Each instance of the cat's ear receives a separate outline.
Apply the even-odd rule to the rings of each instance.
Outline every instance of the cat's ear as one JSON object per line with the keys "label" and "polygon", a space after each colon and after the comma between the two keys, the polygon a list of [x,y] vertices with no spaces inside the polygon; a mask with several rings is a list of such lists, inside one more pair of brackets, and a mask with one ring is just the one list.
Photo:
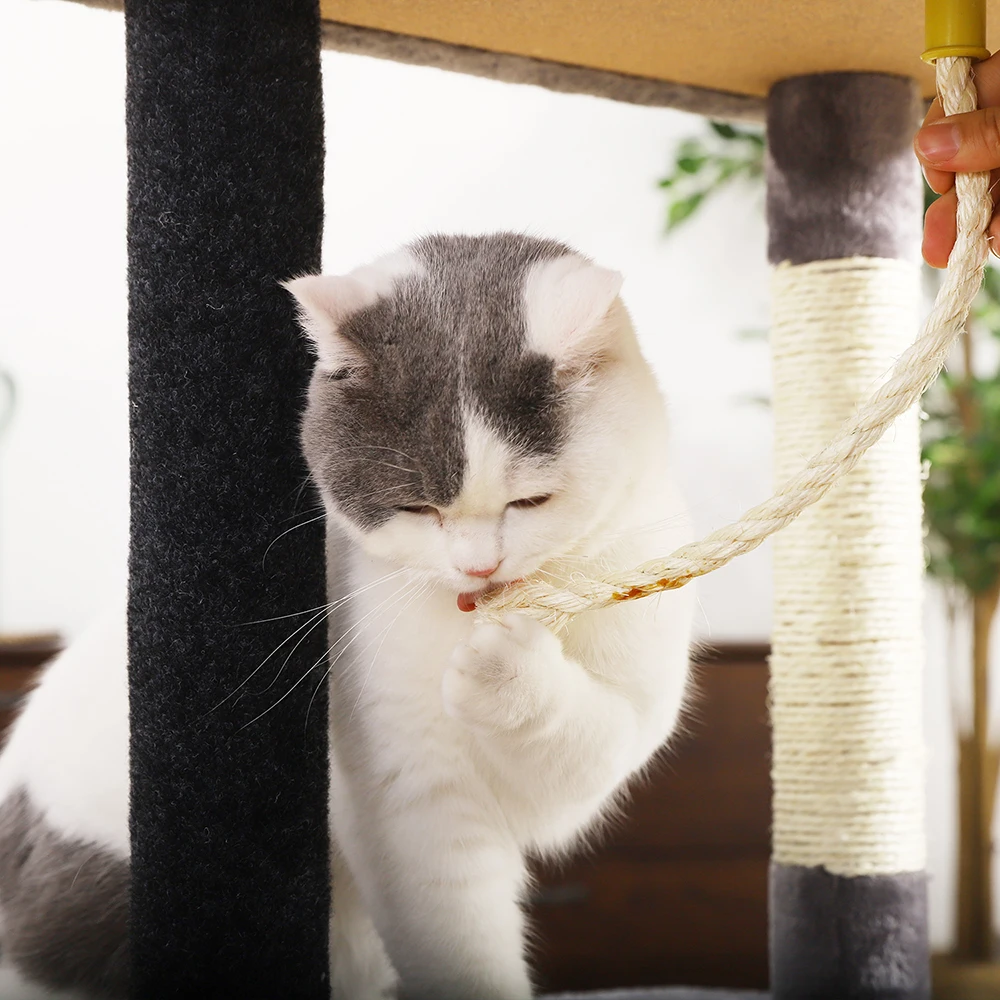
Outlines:
{"label": "cat's ear", "polygon": [[360,349],[340,332],[343,323],[351,315],[373,304],[379,298],[379,291],[370,284],[352,275],[314,275],[295,278],[281,283],[284,288],[292,294],[298,304],[300,325],[311,341],[317,353],[318,363],[322,368],[333,371],[356,367],[364,361]]}
{"label": "cat's ear", "polygon": [[602,358],[613,350],[616,327],[610,314],[623,282],[623,276],[618,272],[602,268],[574,254],[539,263],[528,275],[525,292],[529,344],[532,348],[553,358],[558,372],[570,372],[599,364]]}
{"label": "cat's ear", "polygon": [[350,316],[373,305],[382,297],[391,295],[398,281],[423,273],[422,264],[406,249],[383,256],[344,275],[315,275],[296,278],[282,283],[298,302],[300,323],[315,346],[320,367],[334,372],[364,366],[366,359],[363,351],[342,333],[343,325]]}

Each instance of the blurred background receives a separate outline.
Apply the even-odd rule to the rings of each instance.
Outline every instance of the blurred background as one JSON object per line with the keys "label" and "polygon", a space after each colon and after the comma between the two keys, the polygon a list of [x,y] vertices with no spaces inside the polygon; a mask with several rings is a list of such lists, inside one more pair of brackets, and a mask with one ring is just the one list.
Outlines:
{"label": "blurred background", "polygon": [[[700,533],[721,525],[767,495],[771,487],[771,431],[767,345],[743,333],[768,327],[768,280],[761,185],[735,181],[668,235],[668,194],[657,182],[673,173],[682,142],[707,133],[705,120],[679,112],[636,107],[324,52],[327,131],[325,270],[344,271],[423,233],[516,229],[563,240],[627,275],[623,293],[673,416],[675,465]],[[128,492],[123,21],[121,15],[48,0],[6,0],[0,9],[0,103],[0,367],[17,386],[14,407],[0,438],[0,628],[11,647],[70,640],[103,606],[122,602],[126,572]],[[764,665],[770,628],[771,558],[766,545],[700,584],[699,634],[715,647],[690,733],[638,801],[633,819],[602,855],[545,878],[535,900],[542,937],[539,962],[550,984],[572,986],[664,980],[764,985],[768,787]],[[927,604],[928,799],[933,943],[942,950],[953,943],[955,840],[955,761],[950,666],[968,659],[967,640],[954,640],[941,594],[931,587]],[[738,941],[731,961],[699,940],[707,935]],[[637,911],[658,936],[643,945],[630,921]]]}

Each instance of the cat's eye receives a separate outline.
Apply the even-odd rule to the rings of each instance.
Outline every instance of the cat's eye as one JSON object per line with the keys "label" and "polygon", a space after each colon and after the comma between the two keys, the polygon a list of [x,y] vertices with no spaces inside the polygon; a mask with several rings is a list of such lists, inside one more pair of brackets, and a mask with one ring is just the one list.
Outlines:
{"label": "cat's eye", "polygon": [[510,502],[507,506],[512,508],[523,509],[537,507],[545,503],[552,498],[552,494],[543,494],[517,500]]}
{"label": "cat's eye", "polygon": [[433,514],[438,514],[437,508],[430,505],[405,505],[394,508],[398,511],[420,515]]}

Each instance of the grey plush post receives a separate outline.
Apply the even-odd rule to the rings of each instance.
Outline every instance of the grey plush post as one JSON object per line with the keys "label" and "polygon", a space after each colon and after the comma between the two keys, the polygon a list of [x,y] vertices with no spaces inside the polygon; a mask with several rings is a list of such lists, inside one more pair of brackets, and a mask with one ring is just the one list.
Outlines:
{"label": "grey plush post", "polygon": [[[768,101],[768,189],[769,255],[772,262],[800,264],[816,260],[861,256],[915,259],[919,251],[921,192],[910,149],[920,105],[915,85],[909,80],[877,74],[834,73],[784,80],[773,88]],[[925,874],[913,872],[849,878],[823,868],[774,864],[771,873],[771,913],[772,989],[776,1000],[918,1000],[929,997]]]}
{"label": "grey plush post", "polygon": [[130,362],[132,503],[129,613],[132,881],[130,918],[133,998],[327,1000],[329,880],[327,810],[327,733],[323,622],[281,645],[325,600],[322,524],[318,522],[281,534],[314,514],[296,434],[310,364],[279,279],[319,269],[323,148],[317,0],[127,0]]}

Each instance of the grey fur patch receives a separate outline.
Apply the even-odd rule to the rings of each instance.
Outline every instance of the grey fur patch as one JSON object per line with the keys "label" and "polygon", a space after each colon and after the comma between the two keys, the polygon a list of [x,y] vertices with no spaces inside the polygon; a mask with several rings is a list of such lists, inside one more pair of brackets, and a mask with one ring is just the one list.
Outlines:
{"label": "grey fur patch", "polygon": [[0,805],[0,952],[23,976],[48,988],[85,991],[91,997],[118,1000],[128,996],[129,956],[127,920],[130,873],[128,860],[91,843],[64,839],[46,823],[24,789],[17,790]]}
{"label": "grey fur patch", "polygon": [[510,233],[482,236],[429,236],[407,248],[422,263],[421,271],[398,280],[392,294],[350,317],[339,330],[366,358],[365,368],[319,383],[304,422],[303,445],[315,477],[348,516],[365,529],[375,528],[393,516],[393,507],[426,504],[446,507],[460,493],[465,467],[463,409],[474,411],[520,452],[551,455],[557,451],[564,431],[565,400],[555,380],[552,359],[528,348],[523,297],[526,273],[533,264],[575,252],[561,243]]}

